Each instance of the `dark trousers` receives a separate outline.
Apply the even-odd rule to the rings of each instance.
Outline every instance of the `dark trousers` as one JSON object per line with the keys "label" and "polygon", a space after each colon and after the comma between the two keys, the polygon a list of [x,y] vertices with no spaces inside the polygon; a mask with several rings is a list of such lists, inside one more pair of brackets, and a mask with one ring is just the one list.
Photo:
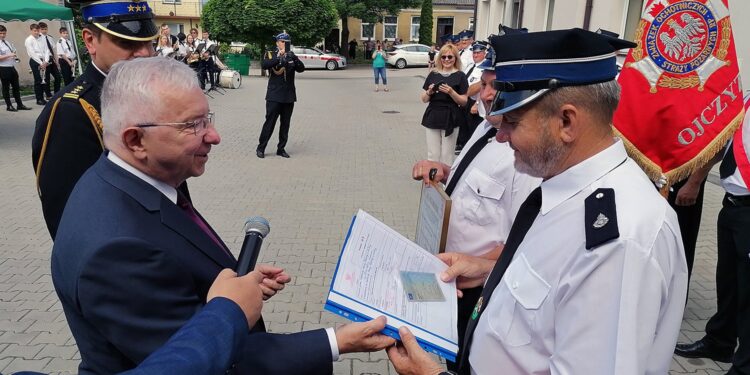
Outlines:
{"label": "dark trousers", "polygon": [[40,70],[40,66],[37,62],[32,59],[30,59],[29,63],[31,68],[34,79],[34,91],[37,102],[43,101],[44,97],[42,85],[42,78]]}
{"label": "dark trousers", "polygon": [[73,73],[72,66],[68,64],[66,60],[62,59],[58,59],[58,61],[60,68],[64,85],[65,86],[69,85],[73,80]]}
{"label": "dark trousers", "polygon": [[264,152],[267,144],[273,133],[277,119],[280,117],[279,142],[277,147],[277,151],[284,151],[288,138],[288,134],[290,126],[290,122],[294,106],[294,103],[282,103],[270,101],[266,101],[266,119],[261,132],[257,149]]}
{"label": "dark trousers", "polygon": [[54,94],[51,90],[51,78],[54,78],[54,93],[59,92],[61,85],[61,75],[59,70],[56,64],[51,62],[46,68],[45,77],[46,82],[43,87],[44,87],[44,91],[47,96],[50,97]]}
{"label": "dark trousers", "polygon": [[705,178],[701,183],[695,205],[689,206],[676,206],[675,202],[678,191],[687,183],[687,178],[671,186],[673,190],[669,192],[668,199],[670,206],[674,209],[677,214],[682,240],[687,261],[688,271],[688,277],[690,278],[694,262],[696,244],[700,226],[703,205],[704,189],[706,181]]}
{"label": "dark trousers", "polygon": [[0,67],[0,82],[2,85],[2,91],[5,102],[8,107],[12,106],[10,94],[10,90],[12,86],[13,92],[13,96],[18,106],[23,105],[20,94],[19,77],[17,72],[14,67]]}
{"label": "dark trousers", "polygon": [[[456,358],[460,358],[466,330],[473,311],[476,304],[482,293],[483,287],[477,287],[476,288],[466,289],[462,289],[463,297],[458,298],[457,318],[458,342],[459,351]],[[451,371],[458,371],[458,364],[450,361],[446,361],[447,368]]]}
{"label": "dark trousers", "polygon": [[750,374],[750,305],[750,205],[735,206],[725,197],[717,222],[717,236],[718,258],[716,273],[717,307],[717,312],[711,317],[706,325],[706,335],[703,340],[720,348],[734,348],[739,337],[739,346],[734,354],[733,365],[728,374]]}

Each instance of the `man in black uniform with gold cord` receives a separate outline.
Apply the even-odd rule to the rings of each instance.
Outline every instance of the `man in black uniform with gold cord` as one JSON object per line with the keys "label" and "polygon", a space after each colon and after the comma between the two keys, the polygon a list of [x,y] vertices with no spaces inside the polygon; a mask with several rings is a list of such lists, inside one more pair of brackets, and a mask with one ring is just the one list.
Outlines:
{"label": "man in black uniform with gold cord", "polygon": [[261,132],[256,152],[257,158],[264,158],[266,146],[272,135],[277,119],[281,116],[281,123],[279,133],[279,142],[277,148],[277,155],[286,158],[290,158],[285,149],[288,138],[291,117],[296,99],[296,91],[294,82],[295,72],[302,73],[306,66],[288,49],[291,39],[288,33],[284,32],[276,36],[277,51],[267,53],[262,62],[262,69],[269,69],[269,78],[266,97],[266,119]]}
{"label": "man in black uniform with gold cord", "polygon": [[153,22],[153,14],[147,2],[66,0],[66,7],[80,7],[84,25],[81,36],[91,56],[91,61],[81,76],[63,90],[59,91],[48,103],[38,118],[32,142],[32,160],[36,175],[37,186],[47,227],[54,241],[59,222],[69,195],[81,175],[98,160],[104,149],[102,138],[102,126],[100,116],[100,96],[102,84],[111,66],[118,61],[153,55],[152,41],[160,32]]}

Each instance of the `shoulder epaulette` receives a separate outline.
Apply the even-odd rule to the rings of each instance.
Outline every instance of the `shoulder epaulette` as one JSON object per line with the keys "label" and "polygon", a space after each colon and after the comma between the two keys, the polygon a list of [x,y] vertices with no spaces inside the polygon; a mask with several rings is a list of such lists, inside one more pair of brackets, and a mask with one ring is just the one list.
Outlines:
{"label": "shoulder epaulette", "polygon": [[586,249],[590,251],[596,247],[609,241],[614,239],[619,238],[619,232],[614,189],[610,188],[600,188],[595,191],[585,199],[585,223]]}
{"label": "shoulder epaulette", "polygon": [[65,99],[70,99],[77,100],[94,85],[88,84],[84,82],[84,83],[74,86],[61,96]]}

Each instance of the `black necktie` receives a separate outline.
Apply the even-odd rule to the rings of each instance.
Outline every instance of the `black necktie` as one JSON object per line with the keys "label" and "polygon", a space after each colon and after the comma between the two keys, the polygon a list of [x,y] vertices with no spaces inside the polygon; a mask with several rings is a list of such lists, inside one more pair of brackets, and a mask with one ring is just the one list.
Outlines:
{"label": "black necktie", "polygon": [[736,160],[733,151],[733,143],[729,145],[729,146],[720,166],[720,178],[724,179],[732,175],[735,171],[737,167]]}
{"label": "black necktie", "polygon": [[488,143],[490,139],[496,135],[497,129],[492,127],[485,135],[479,138],[471,147],[463,157],[452,176],[445,190],[446,194],[450,196],[455,188],[462,175],[468,166],[479,153]]}
{"label": "black necktie", "polygon": [[49,50],[49,54],[52,56],[54,56],[53,49],[49,41],[49,39],[45,34],[44,36],[45,40]]}
{"label": "black necktie", "polygon": [[537,187],[527,198],[521,206],[517,215],[515,218],[504,248],[499,259],[496,263],[483,289],[482,294],[469,320],[460,354],[459,365],[460,373],[468,373],[470,365],[468,361],[468,357],[474,331],[483,311],[485,310],[493,293],[511,262],[517,249],[538,215],[542,201],[542,194],[541,187]]}
{"label": "black necktie", "polygon": [[476,66],[476,64],[473,64],[470,70],[467,72],[466,76],[467,78],[470,77]]}

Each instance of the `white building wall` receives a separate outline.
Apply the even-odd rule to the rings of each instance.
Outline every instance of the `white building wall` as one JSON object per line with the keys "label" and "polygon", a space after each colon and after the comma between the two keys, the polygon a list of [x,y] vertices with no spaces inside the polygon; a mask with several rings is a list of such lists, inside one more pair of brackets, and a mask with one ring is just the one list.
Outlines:
{"label": "white building wall", "polygon": [[[532,31],[543,31],[547,29],[550,1],[555,4],[552,13],[551,30],[578,27],[583,27],[587,0],[525,0],[524,5],[522,25]],[[624,35],[628,21],[628,14],[637,14],[640,18],[640,12],[628,12],[630,7],[643,7],[644,0],[593,0],[589,29],[594,31],[600,28],[620,33],[624,39],[633,39],[634,35]],[[744,88],[750,91],[750,22],[745,21],[750,17],[750,0],[729,0],[730,14],[732,18],[733,32]],[[497,28],[499,23],[509,24],[512,0],[478,0],[476,34],[478,38],[483,39],[492,34],[497,33]]]}

